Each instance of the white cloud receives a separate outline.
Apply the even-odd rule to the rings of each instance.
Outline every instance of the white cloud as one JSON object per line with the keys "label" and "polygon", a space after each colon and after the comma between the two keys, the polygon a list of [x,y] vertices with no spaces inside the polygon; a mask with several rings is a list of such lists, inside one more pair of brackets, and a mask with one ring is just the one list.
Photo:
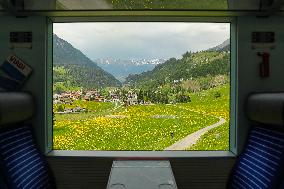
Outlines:
{"label": "white cloud", "polygon": [[54,23],[54,33],[70,43],[76,48],[80,50],[92,59],[101,58],[161,58],[180,57],[185,51],[198,51],[207,49],[220,44],[230,37],[230,24],[226,23],[183,23],[161,22],[157,23],[151,22],[117,22],[108,23],[95,22],[91,23]]}

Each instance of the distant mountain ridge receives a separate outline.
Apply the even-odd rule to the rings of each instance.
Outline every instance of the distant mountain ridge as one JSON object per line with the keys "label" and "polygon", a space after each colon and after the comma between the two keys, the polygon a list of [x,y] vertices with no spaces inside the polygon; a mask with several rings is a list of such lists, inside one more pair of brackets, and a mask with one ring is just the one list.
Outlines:
{"label": "distant mountain ridge", "polygon": [[217,46],[201,52],[187,52],[183,54],[181,59],[171,58],[167,60],[161,59],[131,59],[127,60],[115,59],[96,59],[96,63],[90,59],[79,50],[73,47],[71,44],[55,35],[53,37],[53,52],[54,50],[53,59],[54,66],[53,71],[54,88],[64,88],[66,89],[74,87],[93,88],[116,87],[121,86],[121,82],[127,85],[138,86],[150,86],[157,87],[161,84],[167,82],[172,82],[210,76],[214,77],[220,75],[228,75],[229,71],[229,60],[230,41],[229,39]]}
{"label": "distant mountain ridge", "polygon": [[[126,60],[120,59],[94,59],[98,66],[99,66],[116,77],[116,78],[122,82],[125,82],[127,77],[128,78],[136,74],[141,74],[145,72],[151,71],[158,65],[160,65],[166,62],[168,60],[162,59],[130,59]],[[220,52],[227,51],[225,52],[230,51],[230,39],[226,39],[223,43],[207,50],[205,51],[216,51]]]}
{"label": "distant mountain ridge", "polygon": [[108,58],[110,59],[96,59],[95,61],[97,64],[99,66],[110,73],[123,83],[129,74],[137,74],[148,71],[153,70],[156,65],[164,63],[167,60],[163,59],[112,59]]}
{"label": "distant mountain ridge", "polygon": [[150,88],[156,88],[166,83],[170,83],[179,81],[190,80],[198,79],[203,77],[204,78],[215,77],[219,75],[228,75],[230,66],[229,45],[230,40],[226,40],[221,44],[217,46],[204,51],[198,52],[188,52],[184,53],[181,59],[171,58],[162,64],[156,65],[154,69],[150,71],[144,72],[140,74],[135,74],[129,75],[126,79],[125,84],[137,87]]}
{"label": "distant mountain ridge", "polygon": [[[73,86],[80,86],[86,88],[92,88],[112,86],[119,86],[122,84],[114,76],[100,68],[96,63],[91,60],[79,50],[73,47],[71,44],[54,34],[53,37],[53,61],[54,67],[61,67],[66,71],[56,72],[59,70],[55,68],[54,75],[54,83],[59,82]],[[70,81],[64,81],[62,74],[64,73],[69,80]]]}

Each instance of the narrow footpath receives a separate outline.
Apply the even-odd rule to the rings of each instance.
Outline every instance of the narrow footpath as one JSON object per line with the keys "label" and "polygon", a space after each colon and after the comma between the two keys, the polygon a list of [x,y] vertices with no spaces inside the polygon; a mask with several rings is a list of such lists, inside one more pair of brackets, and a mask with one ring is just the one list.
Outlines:
{"label": "narrow footpath", "polygon": [[219,122],[216,123],[212,125],[208,126],[193,133],[178,141],[172,145],[164,149],[165,150],[185,150],[189,148],[197,142],[200,137],[210,130],[219,126],[225,123],[226,121],[225,119],[221,118],[219,118]]}

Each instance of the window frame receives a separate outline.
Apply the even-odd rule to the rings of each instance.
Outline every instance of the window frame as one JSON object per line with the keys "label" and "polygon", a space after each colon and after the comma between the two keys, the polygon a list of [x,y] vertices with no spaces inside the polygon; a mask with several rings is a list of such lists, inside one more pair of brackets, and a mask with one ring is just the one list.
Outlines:
{"label": "window frame", "polygon": [[[47,49],[46,84],[46,124],[45,133],[46,131],[45,145],[45,154],[48,156],[63,157],[101,157],[124,158],[176,158],[199,157],[234,157],[240,152],[237,148],[237,114],[238,110],[237,103],[238,96],[237,91],[237,72],[237,26],[236,18],[232,17],[176,17],[172,15],[168,17],[159,17],[139,16],[141,17],[126,16],[104,17],[103,15],[100,17],[51,17],[47,19]],[[168,151],[95,151],[61,150],[53,150],[53,109],[52,90],[51,90],[53,83],[53,56],[52,58],[53,50],[53,23],[63,23],[66,22],[139,22],[197,22],[220,23],[230,23],[230,42],[231,47],[230,60],[230,108],[229,151],[174,151],[176,152]]]}

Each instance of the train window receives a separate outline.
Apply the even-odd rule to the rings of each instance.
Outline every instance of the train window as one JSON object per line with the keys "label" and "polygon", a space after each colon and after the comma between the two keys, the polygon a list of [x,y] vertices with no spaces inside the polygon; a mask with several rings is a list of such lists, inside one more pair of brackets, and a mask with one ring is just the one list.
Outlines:
{"label": "train window", "polygon": [[231,89],[230,56],[230,23],[173,22],[84,22],[80,23],[53,23],[53,149],[58,150],[145,151],[184,150],[188,151],[219,150],[225,151],[229,150],[230,112],[230,93]]}

